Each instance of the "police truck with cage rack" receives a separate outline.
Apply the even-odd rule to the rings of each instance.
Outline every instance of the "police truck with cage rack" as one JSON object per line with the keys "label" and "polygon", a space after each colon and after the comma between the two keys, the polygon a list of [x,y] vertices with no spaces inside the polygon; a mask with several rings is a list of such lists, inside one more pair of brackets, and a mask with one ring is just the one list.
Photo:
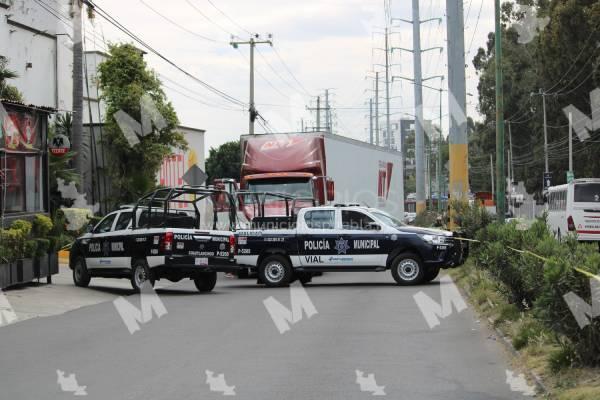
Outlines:
{"label": "police truck with cage rack", "polygon": [[234,271],[235,238],[233,234],[235,227],[235,206],[226,206],[236,204],[233,196],[223,190],[201,186],[183,186],[158,189],[144,196],[133,206],[127,206],[108,214],[87,233],[76,239],[71,249],[69,265],[73,272],[74,283],[78,286],[87,286],[93,277],[117,278],[129,278],[134,289],[138,292],[146,281],[153,285],[155,280],[164,279],[176,282],[184,278],[191,278],[200,292],[211,291],[216,284],[216,271]]}

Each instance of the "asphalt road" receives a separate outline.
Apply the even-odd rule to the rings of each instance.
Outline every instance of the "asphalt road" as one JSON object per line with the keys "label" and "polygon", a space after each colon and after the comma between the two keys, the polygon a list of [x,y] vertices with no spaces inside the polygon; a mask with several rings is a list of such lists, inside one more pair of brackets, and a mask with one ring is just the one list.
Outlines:
{"label": "asphalt road", "polygon": [[[286,307],[290,308],[290,288],[270,289],[257,286],[254,281],[219,278],[215,292],[199,295],[191,282],[185,281],[157,291],[167,311],[160,319],[155,316],[132,335],[111,301],[84,307],[59,315],[32,319],[0,328],[0,399],[66,399],[75,397],[74,392],[64,392],[57,382],[57,370],[64,371],[66,388],[75,390],[68,385],[71,372],[90,399],[202,399],[223,398],[225,389],[217,375],[224,374],[224,380],[237,397],[247,399],[365,399],[383,391],[388,398],[412,400],[510,400],[524,398],[507,384],[505,370],[512,369],[503,348],[477,320],[470,308],[441,319],[439,325],[431,329],[412,296],[420,291],[440,302],[440,281],[418,287],[397,287],[388,273],[328,273],[305,288],[316,312],[309,318],[305,315],[281,334],[262,301],[271,296]],[[139,297],[122,288],[93,287],[94,280],[90,289],[124,297],[139,308]],[[208,369],[215,377],[213,389],[206,382]],[[366,382],[362,392],[357,380],[357,369]],[[378,393],[368,375],[372,373],[377,385],[385,387]]]}

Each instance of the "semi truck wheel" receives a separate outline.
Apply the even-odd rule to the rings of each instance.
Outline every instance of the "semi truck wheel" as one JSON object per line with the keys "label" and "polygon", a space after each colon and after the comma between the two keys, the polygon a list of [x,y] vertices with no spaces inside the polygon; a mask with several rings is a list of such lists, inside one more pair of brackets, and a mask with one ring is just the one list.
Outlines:
{"label": "semi truck wheel", "polygon": [[412,253],[402,253],[395,258],[392,264],[391,270],[394,280],[400,285],[406,286],[409,285],[416,285],[422,283],[425,279],[426,275],[420,257]]}
{"label": "semi truck wheel", "polygon": [[79,287],[86,287],[89,285],[91,278],[87,269],[84,259],[80,257],[75,262],[73,269],[73,280],[75,285]]}
{"label": "semi truck wheel", "polygon": [[216,284],[217,278],[217,272],[202,272],[197,274],[197,276],[193,279],[195,285],[199,292],[209,292],[213,290]]}
{"label": "semi truck wheel", "polygon": [[131,283],[134,290],[139,293],[142,289],[145,283],[148,282],[153,288],[154,284],[153,274],[145,260],[138,259],[133,262],[131,273]]}
{"label": "semi truck wheel", "polygon": [[285,257],[278,255],[273,255],[265,258],[261,263],[259,267],[259,279],[268,287],[278,287],[287,286],[290,282],[292,278],[292,269],[290,263]]}

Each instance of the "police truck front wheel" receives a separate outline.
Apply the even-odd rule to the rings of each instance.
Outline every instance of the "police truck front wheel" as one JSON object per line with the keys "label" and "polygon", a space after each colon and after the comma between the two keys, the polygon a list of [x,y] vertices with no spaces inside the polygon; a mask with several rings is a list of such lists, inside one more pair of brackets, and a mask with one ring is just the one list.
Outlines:
{"label": "police truck front wheel", "polygon": [[83,287],[87,287],[91,279],[84,260],[83,258],[78,258],[75,262],[73,269],[73,280],[76,286]]}
{"label": "police truck front wheel", "polygon": [[259,280],[264,283],[268,287],[278,287],[287,286],[290,282],[292,278],[292,269],[290,263],[285,257],[278,255],[273,255],[265,258],[261,263],[259,267]]}
{"label": "police truck front wheel", "polygon": [[217,278],[217,272],[201,272],[193,279],[196,287],[200,292],[209,292],[213,290],[216,284]]}
{"label": "police truck front wheel", "polygon": [[436,267],[431,267],[425,274],[425,282],[430,282],[434,280],[439,274],[440,270],[440,267],[438,266]]}
{"label": "police truck front wheel", "polygon": [[135,260],[132,265],[131,278],[131,283],[133,288],[136,292],[140,292],[144,285],[144,284],[149,283],[153,288],[154,284],[154,280],[150,268],[145,260]]}
{"label": "police truck front wheel", "polygon": [[392,264],[391,269],[392,275],[395,281],[400,285],[415,285],[423,282],[426,278],[426,274],[420,257],[412,253],[402,253],[395,258]]}

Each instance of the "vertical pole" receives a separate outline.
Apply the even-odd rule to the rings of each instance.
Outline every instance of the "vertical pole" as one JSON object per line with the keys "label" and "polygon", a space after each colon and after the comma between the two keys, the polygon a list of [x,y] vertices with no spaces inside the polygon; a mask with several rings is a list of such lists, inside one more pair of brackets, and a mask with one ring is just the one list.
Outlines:
{"label": "vertical pole", "polygon": [[321,120],[320,115],[320,96],[317,96],[317,113],[316,117],[317,121],[316,120],[317,131],[320,131],[321,127],[320,124]]}
{"label": "vertical pole", "polygon": [[[449,184],[447,191],[450,199],[464,202],[468,200],[469,181],[468,176],[468,144],[466,110],[466,91],[464,33],[464,17],[463,2],[459,0],[446,0],[448,50],[448,97],[449,131],[448,137],[449,145]],[[454,229],[454,218],[450,217],[450,227]]]}
{"label": "vertical pole", "polygon": [[424,160],[424,143],[423,120],[423,111],[422,104],[423,100],[422,89],[421,47],[420,38],[420,23],[419,0],[412,0],[413,46],[414,74],[415,118],[415,150],[416,172],[416,214],[421,213],[425,208],[425,181],[424,173],[425,169]]}
{"label": "vertical pole", "polygon": [[73,0],[71,13],[73,25],[73,66],[72,75],[73,79],[72,94],[72,149],[74,153],[74,167],[76,174],[80,177],[79,188],[84,194],[85,183],[84,173],[85,167],[84,161],[85,161],[83,137],[83,56],[82,33],[82,5],[80,0]]}
{"label": "vertical pole", "polygon": [[493,156],[494,155],[490,154],[490,168],[491,178],[491,182],[492,190],[491,188],[492,193],[495,193],[494,176],[494,171]]}
{"label": "vertical pole", "polygon": [[379,145],[379,136],[380,131],[379,126],[379,71],[374,74],[376,75],[375,82],[375,143],[378,147]]}
{"label": "vertical pole", "polygon": [[513,199],[512,195],[513,191],[514,173],[513,154],[512,139],[511,126],[510,121],[508,121],[509,140],[509,156],[508,160],[509,164],[509,205],[512,209],[513,213],[515,208],[513,204]]}
{"label": "vertical pole", "polygon": [[369,140],[370,144],[373,144],[374,143],[373,132],[373,100],[371,99],[369,99]]}
{"label": "vertical pole", "polygon": [[391,148],[391,136],[390,113],[390,84],[389,71],[390,67],[389,58],[389,28],[385,27],[385,67],[386,99],[386,147]]}
{"label": "vertical pole", "polygon": [[250,85],[249,117],[249,134],[252,135],[254,134],[255,106],[254,101],[254,49],[255,45],[253,37],[251,38],[250,41]]}
{"label": "vertical pole", "polygon": [[442,154],[441,150],[442,136],[442,95],[443,91],[441,86],[440,89],[440,95],[439,126],[440,130],[439,133],[437,151],[438,151],[437,160],[437,169],[436,173],[437,177],[438,206],[438,212],[441,213],[442,211],[442,202],[441,200],[442,196],[441,179],[442,172],[441,174]]}
{"label": "vertical pole", "polygon": [[573,113],[569,112],[569,170],[572,174],[573,172],[573,127],[572,114]]}
{"label": "vertical pole", "polygon": [[330,116],[329,95],[329,89],[325,89],[325,121],[326,131],[331,134]]}
{"label": "vertical pole", "polygon": [[502,62],[502,36],[501,15],[500,0],[495,0],[495,61],[496,83],[496,158],[496,191],[497,213],[499,222],[504,222],[505,216],[505,182],[503,178],[504,174],[504,120],[503,87]]}
{"label": "vertical pole", "polygon": [[547,125],[546,106],[545,93],[540,88],[540,93],[542,97],[543,101],[543,108],[544,130],[544,147],[545,167],[545,172],[548,173],[549,171],[548,147]]}
{"label": "vertical pole", "polygon": [[301,132],[304,132],[304,122],[302,117],[301,120]]}

